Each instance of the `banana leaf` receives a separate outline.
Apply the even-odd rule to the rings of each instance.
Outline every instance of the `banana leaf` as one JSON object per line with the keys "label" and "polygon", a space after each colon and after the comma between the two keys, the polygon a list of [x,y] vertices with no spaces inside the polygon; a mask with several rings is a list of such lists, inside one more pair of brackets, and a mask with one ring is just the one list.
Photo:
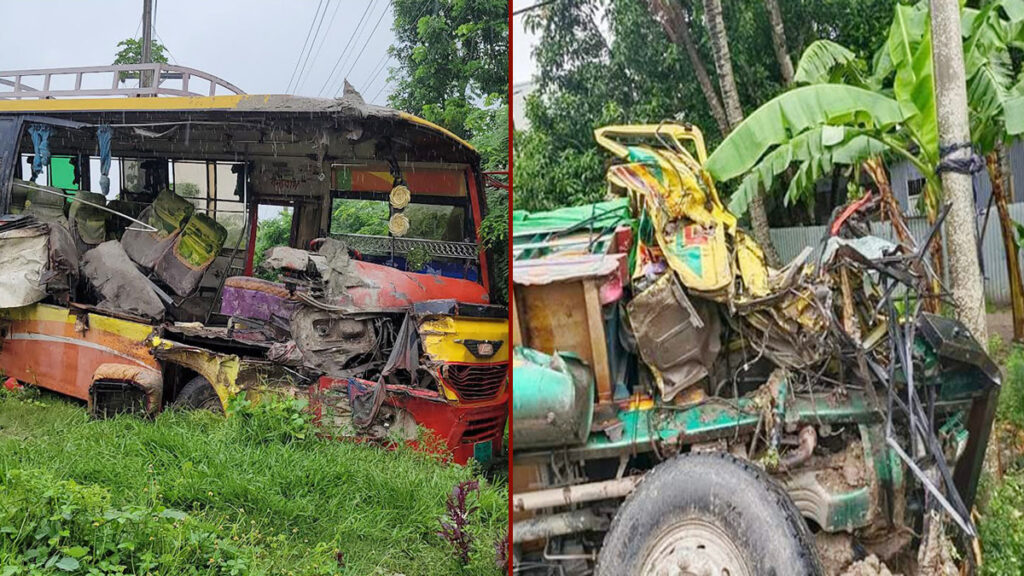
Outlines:
{"label": "banana leaf", "polygon": [[811,43],[803,52],[798,63],[794,78],[796,84],[842,83],[867,88],[864,75],[866,64],[855,55],[852,51],[837,43],[829,40],[818,40]]}
{"label": "banana leaf", "polygon": [[706,168],[716,181],[723,182],[743,175],[756,165],[770,149],[788,142],[805,131],[824,125],[837,125],[855,126],[869,130],[884,130],[906,119],[898,102],[881,94],[856,87],[838,84],[818,84],[793,89],[764,104],[733,130],[708,159]]}
{"label": "banana leaf", "polygon": [[897,5],[886,45],[896,74],[893,83],[893,94],[907,120],[906,125],[930,164],[938,163],[938,137],[934,88],[930,23],[927,3],[921,2],[913,6]]}
{"label": "banana leaf", "polygon": [[826,125],[812,129],[777,147],[746,175],[729,200],[729,210],[739,217],[746,212],[753,195],[771,188],[775,178],[781,174],[793,163],[799,163],[800,167],[790,181],[785,198],[786,204],[791,204],[812,190],[816,181],[831,171],[835,165],[852,165],[889,151],[889,146],[862,130]]}

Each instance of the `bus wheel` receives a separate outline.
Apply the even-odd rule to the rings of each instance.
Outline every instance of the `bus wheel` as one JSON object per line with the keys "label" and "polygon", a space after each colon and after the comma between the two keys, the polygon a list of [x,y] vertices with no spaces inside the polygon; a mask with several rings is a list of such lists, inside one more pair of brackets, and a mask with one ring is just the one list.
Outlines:
{"label": "bus wheel", "polygon": [[213,387],[205,377],[201,376],[196,376],[185,385],[179,393],[172,406],[177,409],[206,410],[218,413],[223,413],[223,406]]}
{"label": "bus wheel", "polygon": [[721,576],[818,576],[823,573],[810,531],[788,494],[771,478],[756,466],[725,453],[687,454],[660,464],[648,474],[619,510],[606,536],[598,561],[596,576]]}

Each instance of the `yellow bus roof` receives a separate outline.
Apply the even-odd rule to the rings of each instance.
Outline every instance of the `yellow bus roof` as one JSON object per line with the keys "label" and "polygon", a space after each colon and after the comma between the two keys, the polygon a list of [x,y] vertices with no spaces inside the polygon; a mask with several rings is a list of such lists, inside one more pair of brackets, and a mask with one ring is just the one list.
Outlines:
{"label": "yellow bus roof", "polygon": [[385,107],[364,103],[361,98],[357,100],[346,97],[337,99],[315,98],[286,95],[246,95],[128,98],[123,97],[51,99],[20,99],[0,100],[0,113],[51,113],[145,111],[160,112],[214,110],[273,113],[297,113],[308,112],[339,113],[362,116],[390,116],[415,124],[444,135],[475,152],[475,148],[466,141],[443,127],[411,114]]}

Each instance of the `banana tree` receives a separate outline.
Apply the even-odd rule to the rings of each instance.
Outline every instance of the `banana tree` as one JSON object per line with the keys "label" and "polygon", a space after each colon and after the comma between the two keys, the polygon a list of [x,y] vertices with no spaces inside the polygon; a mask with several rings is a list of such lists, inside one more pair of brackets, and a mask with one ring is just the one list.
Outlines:
{"label": "banana tree", "polygon": [[[708,160],[709,171],[720,180],[744,177],[729,206],[741,214],[752,194],[768,193],[775,178],[795,162],[799,166],[784,199],[789,204],[812,194],[814,182],[837,165],[864,165],[865,170],[877,183],[890,216],[898,217],[899,211],[890,193],[880,157],[899,157],[913,164],[924,178],[923,203],[927,218],[933,223],[941,204],[942,186],[936,170],[939,164],[938,136],[933,78],[930,21],[926,1],[912,6],[897,4],[886,42],[874,56],[871,70],[850,51],[831,41],[813,42],[801,56],[795,80],[810,85],[789,91],[758,109],[725,139]],[[830,101],[832,109],[805,105],[808,93]],[[900,217],[895,229],[903,241],[909,241],[909,233]],[[937,244],[931,255],[936,271],[941,270],[941,252]],[[864,110],[879,114],[878,122],[864,122]],[[791,117],[793,109],[801,109],[800,121],[794,124]],[[852,114],[837,113],[847,106]],[[740,165],[742,169],[730,169],[730,165]]]}
{"label": "banana tree", "polygon": [[1007,198],[1008,175],[1004,169],[1006,148],[1014,137],[1020,133],[1014,125],[1018,115],[1013,111],[1017,101],[1024,97],[1024,81],[1015,82],[1010,47],[1022,47],[1022,30],[1024,26],[1024,0],[997,0],[984,4],[981,9],[963,9],[962,20],[966,35],[964,50],[972,140],[975,147],[984,157],[991,183],[992,199],[998,214],[1010,288],[1015,341],[1024,341],[1024,284],[1022,280],[1016,231],[1019,227],[1010,217]]}
{"label": "banana tree", "polygon": [[[933,218],[941,201],[941,183],[935,173],[939,158],[931,64],[930,28],[926,3],[913,6],[897,5],[887,41],[874,59],[874,69],[869,73],[866,64],[847,49],[826,39],[811,43],[800,59],[794,82],[809,85],[786,92],[758,109],[730,134],[709,158],[708,169],[719,181],[744,177],[729,206],[743,214],[753,193],[768,193],[775,178],[795,162],[800,165],[786,192],[785,200],[789,204],[810,194],[814,181],[836,164],[856,164],[884,153],[901,157],[912,163],[925,178],[925,210]],[[803,133],[817,128],[826,128],[812,134]]]}

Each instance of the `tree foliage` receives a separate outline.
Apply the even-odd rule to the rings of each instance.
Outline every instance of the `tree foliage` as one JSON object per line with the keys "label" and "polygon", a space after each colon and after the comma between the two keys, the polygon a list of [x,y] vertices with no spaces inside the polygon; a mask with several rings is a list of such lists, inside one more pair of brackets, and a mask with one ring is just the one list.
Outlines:
{"label": "tree foliage", "polygon": [[389,51],[399,64],[392,72],[390,77],[397,85],[390,98],[390,105],[421,116],[446,128],[463,137],[472,137],[470,117],[490,99],[496,106],[507,99],[508,85],[508,49],[507,4],[506,0],[395,0],[393,4],[395,18],[393,26],[397,40]]}
{"label": "tree foliage", "polygon": [[257,230],[255,250],[253,257],[254,274],[265,279],[276,280],[276,273],[264,271],[261,265],[265,259],[266,251],[276,246],[285,246],[289,244],[292,222],[292,214],[290,209],[285,209],[273,218],[260,221]]}
{"label": "tree foliage", "polygon": [[[127,65],[140,64],[142,61],[142,39],[129,38],[119,42],[117,45],[118,51],[113,62],[114,65]],[[166,49],[161,43],[155,40],[151,40],[150,47],[151,62],[162,63],[167,63],[168,59],[165,53]],[[137,79],[140,74],[121,72],[120,77],[121,82],[127,79]]]}
{"label": "tree foliage", "polygon": [[[564,0],[527,14],[526,25],[541,37],[534,56],[538,66],[536,90],[525,101],[530,130],[516,135],[514,157],[516,208],[535,210],[599,200],[605,194],[604,167],[607,157],[598,151],[593,139],[594,128],[616,122],[644,123],[676,118],[700,126],[712,150],[722,138],[684,50],[672,43],[648,9],[648,0]],[[816,40],[825,38],[842,45],[861,58],[868,58],[884,42],[895,0],[797,0],[781,3],[789,52],[795,56]],[[771,41],[770,22],[763,3],[738,0],[723,0],[725,22],[741,104],[748,113],[782,92],[784,85]],[[691,15],[691,33],[710,76],[715,76],[707,32],[703,24],[702,3],[694,0],[671,0],[682,3]]]}

